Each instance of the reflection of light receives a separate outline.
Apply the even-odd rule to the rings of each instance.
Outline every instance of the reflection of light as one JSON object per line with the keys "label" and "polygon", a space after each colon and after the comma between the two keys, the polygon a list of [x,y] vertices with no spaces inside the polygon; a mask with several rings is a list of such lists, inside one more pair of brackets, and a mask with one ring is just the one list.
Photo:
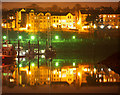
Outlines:
{"label": "reflection of light", "polygon": [[41,58],[45,58],[45,55],[41,55]]}
{"label": "reflection of light", "polygon": [[107,79],[104,79],[104,82],[107,82]]}
{"label": "reflection of light", "polygon": [[50,78],[47,79],[50,80]]}
{"label": "reflection of light", "polygon": [[99,74],[99,78],[100,77],[103,75]]}
{"label": "reflection of light", "polygon": [[100,28],[103,29],[104,27],[104,25],[101,25]]}
{"label": "reflection of light", "polygon": [[99,82],[102,82],[101,78],[100,80],[99,78]]}
{"label": "reflection of light", "polygon": [[108,67],[108,71],[111,71],[110,67],[109,69]]}
{"label": "reflection of light", "polygon": [[80,72],[78,72],[78,76],[80,76]]}
{"label": "reflection of light", "polygon": [[45,53],[45,50],[41,50],[41,53]]}
{"label": "reflection of light", "polygon": [[70,74],[73,74],[73,71],[70,71]]}
{"label": "reflection of light", "polygon": [[103,71],[103,68],[101,68],[101,71]]}
{"label": "reflection of light", "polygon": [[22,67],[22,64],[20,64],[19,67]]}
{"label": "reflection of light", "polygon": [[25,61],[25,58],[23,58],[23,61]]}
{"label": "reflection of light", "polygon": [[112,27],[109,25],[108,28],[109,29]]}
{"label": "reflection of light", "polygon": [[118,26],[114,26],[116,27],[117,30],[118,28]]}
{"label": "reflection of light", "polygon": [[31,71],[30,70],[29,75],[31,75]]}
{"label": "reflection of light", "polygon": [[73,70],[76,70],[76,68],[73,68]]}
{"label": "reflection of light", "polygon": [[83,26],[82,28],[87,28],[87,26]]}
{"label": "reflection of light", "polygon": [[84,71],[87,71],[87,68],[84,68]]}
{"label": "reflection of light", "polygon": [[88,70],[89,71],[90,71],[89,67]]}
{"label": "reflection of light", "polygon": [[80,24],[80,22],[77,22],[77,24]]}
{"label": "reflection of light", "polygon": [[14,79],[10,79],[10,82],[14,82]]}
{"label": "reflection of light", "polygon": [[25,55],[25,52],[23,52],[23,55]]}
{"label": "reflection of light", "polygon": [[94,68],[94,72],[96,72],[96,68]]}
{"label": "reflection of light", "polygon": [[114,79],[114,82],[116,82],[116,79]]}
{"label": "reflection of light", "polygon": [[94,28],[96,28],[97,27],[94,23]]}
{"label": "reflection of light", "polygon": [[55,24],[53,24],[53,27],[57,27],[57,25]]}
{"label": "reflection of light", "polygon": [[91,75],[93,73],[91,70]]}

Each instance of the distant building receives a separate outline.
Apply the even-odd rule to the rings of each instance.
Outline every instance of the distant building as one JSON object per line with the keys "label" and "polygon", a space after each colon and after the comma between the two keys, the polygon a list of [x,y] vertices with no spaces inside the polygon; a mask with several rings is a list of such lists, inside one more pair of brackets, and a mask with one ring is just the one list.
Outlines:
{"label": "distant building", "polygon": [[21,9],[20,10],[16,12],[15,16],[9,16],[9,18],[10,19],[6,20],[3,19],[2,27],[5,28],[13,28],[15,30],[31,32],[45,31],[47,30],[58,29],[62,30],[77,29],[80,31],[85,31],[92,27],[95,28],[100,27],[101,29],[101,24],[109,28],[107,29],[113,28],[117,28],[117,30],[120,26],[120,14],[113,12],[115,13],[107,12],[102,12],[99,14],[99,18],[100,20],[98,24],[99,25],[88,25],[88,22],[86,20],[87,16],[90,15],[91,15],[91,13],[84,10],[85,11],[78,11],[74,13],[76,14],[68,13],[70,12],[65,13],[49,12],[35,12],[35,10],[29,9],[30,10]]}

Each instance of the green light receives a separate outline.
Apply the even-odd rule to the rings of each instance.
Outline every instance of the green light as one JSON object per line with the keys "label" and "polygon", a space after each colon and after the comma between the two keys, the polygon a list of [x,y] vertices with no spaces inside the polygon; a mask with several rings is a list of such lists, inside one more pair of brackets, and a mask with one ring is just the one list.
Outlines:
{"label": "green light", "polygon": [[73,36],[71,37],[74,39],[77,37]]}
{"label": "green light", "polygon": [[31,36],[31,39],[34,40],[36,38],[33,36]]}
{"label": "green light", "polygon": [[33,62],[32,64],[33,68],[35,65]]}
{"label": "green light", "polygon": [[19,36],[19,39],[22,39],[22,36]]}
{"label": "green light", "polygon": [[55,39],[59,39],[59,36],[55,36]]}
{"label": "green light", "polygon": [[56,61],[55,66],[58,66],[60,64],[57,62]]}
{"label": "green light", "polygon": [[22,64],[20,64],[19,67],[22,67]]}
{"label": "green light", "polygon": [[75,66],[75,62],[73,62],[73,66]]}
{"label": "green light", "polygon": [[3,36],[3,39],[6,39],[6,36]]}

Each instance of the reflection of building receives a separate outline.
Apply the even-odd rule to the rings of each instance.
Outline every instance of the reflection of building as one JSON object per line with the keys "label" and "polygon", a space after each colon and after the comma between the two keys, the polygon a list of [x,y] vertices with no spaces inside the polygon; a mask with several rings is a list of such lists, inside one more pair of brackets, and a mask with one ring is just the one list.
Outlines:
{"label": "reflection of building", "polygon": [[[45,66],[41,66],[38,68],[37,66],[33,66],[33,68],[31,65],[31,69],[32,70],[28,71],[28,67],[21,67],[20,69],[21,73],[20,78],[20,84],[24,84],[37,85],[49,84],[54,82],[67,82],[68,84],[75,83],[81,85],[83,83],[87,83],[87,76],[90,76],[96,79],[96,82],[120,82],[120,78],[119,75],[112,71],[111,70],[110,68],[101,68],[97,69],[93,66],[85,65],[81,65],[77,67],[75,67],[65,66],[61,68],[51,68],[51,71],[50,68]],[[17,72],[15,71],[13,74],[14,77],[18,78],[16,74],[15,76],[15,72],[16,72],[17,75]]]}

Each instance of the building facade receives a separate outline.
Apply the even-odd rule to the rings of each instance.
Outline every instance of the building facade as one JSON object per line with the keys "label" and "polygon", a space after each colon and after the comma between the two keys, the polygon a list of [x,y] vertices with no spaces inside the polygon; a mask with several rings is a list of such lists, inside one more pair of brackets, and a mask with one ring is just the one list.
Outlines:
{"label": "building facade", "polygon": [[[23,31],[32,32],[45,31],[55,29],[69,30],[70,29],[78,29],[80,31],[86,31],[88,29],[92,27],[95,28],[99,27],[101,28],[105,27],[105,26],[109,28],[107,29],[114,28],[118,29],[120,26],[120,14],[114,13],[109,14],[107,13],[103,13],[99,14],[99,20],[100,20],[98,24],[96,25],[86,25],[89,23],[86,20],[87,16],[91,14],[89,13],[85,13],[81,11],[75,12],[75,14],[69,13],[61,13],[39,12],[38,13],[33,10],[30,10],[28,11],[24,9],[20,9],[22,10],[17,11],[15,15],[16,16],[9,16],[9,22],[5,20],[3,20],[2,27],[5,28],[13,28],[14,30]],[[102,24],[102,27],[101,26]]]}

